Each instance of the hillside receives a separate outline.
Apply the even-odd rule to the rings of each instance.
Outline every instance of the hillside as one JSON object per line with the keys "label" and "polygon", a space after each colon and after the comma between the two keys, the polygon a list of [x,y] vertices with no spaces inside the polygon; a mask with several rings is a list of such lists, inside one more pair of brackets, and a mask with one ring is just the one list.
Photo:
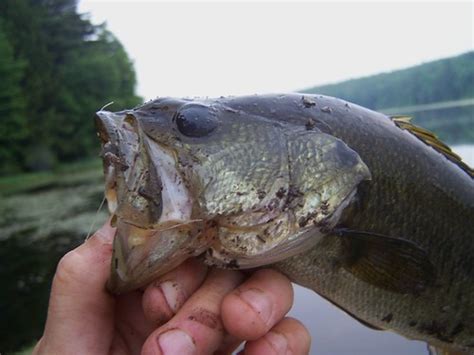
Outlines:
{"label": "hillside", "polygon": [[417,123],[435,131],[444,139],[452,143],[459,143],[474,142],[474,50],[455,57],[447,58],[426,63],[409,68],[346,81],[338,83],[314,87],[302,91],[309,93],[316,93],[339,97],[366,107],[391,114],[400,113],[412,115]]}

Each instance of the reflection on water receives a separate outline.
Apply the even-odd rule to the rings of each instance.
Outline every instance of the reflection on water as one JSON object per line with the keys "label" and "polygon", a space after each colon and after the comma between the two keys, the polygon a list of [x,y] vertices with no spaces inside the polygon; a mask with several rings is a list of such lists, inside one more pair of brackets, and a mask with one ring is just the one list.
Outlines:
{"label": "reflection on water", "polygon": [[[82,243],[95,214],[95,210],[102,200],[103,188],[100,168],[58,176],[53,182],[44,183],[33,188],[2,196],[0,200],[0,316],[0,352],[5,353],[30,344],[41,335],[46,313],[50,282],[59,258],[67,251]],[[313,338],[313,346],[312,353],[321,355],[388,354],[427,354],[425,343],[407,340],[393,333],[376,331],[367,328],[312,292],[297,286],[294,306],[290,314],[303,321],[309,328]],[[470,166],[474,166],[474,145],[454,146],[454,151],[461,155]],[[106,218],[106,213],[102,212],[98,217],[98,223]]]}

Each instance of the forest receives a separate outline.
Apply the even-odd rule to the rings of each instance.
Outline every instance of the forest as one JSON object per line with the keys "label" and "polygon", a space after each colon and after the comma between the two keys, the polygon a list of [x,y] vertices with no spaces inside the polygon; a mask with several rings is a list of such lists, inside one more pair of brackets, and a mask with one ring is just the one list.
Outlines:
{"label": "forest", "polygon": [[113,110],[136,106],[141,100],[135,93],[136,80],[133,64],[121,44],[104,25],[93,25],[86,15],[77,14],[77,0],[1,0],[0,6],[0,176],[26,171],[50,170],[59,164],[83,159],[97,154],[98,144],[94,131],[93,113],[109,102],[114,101]]}
{"label": "forest", "polygon": [[[389,114],[407,114],[413,117],[413,122],[433,131],[442,139],[449,144],[474,144],[474,50],[457,56],[429,62],[405,69],[349,80],[343,82],[315,87],[303,90],[303,92],[324,94],[339,97],[354,103]],[[422,109],[422,104],[425,108],[431,105],[430,109]]]}
{"label": "forest", "polygon": [[455,100],[474,97],[474,50],[458,56],[429,62],[408,68],[346,81],[338,83],[308,88],[303,92],[324,94],[341,98],[372,109],[379,109],[408,106],[435,102]]}

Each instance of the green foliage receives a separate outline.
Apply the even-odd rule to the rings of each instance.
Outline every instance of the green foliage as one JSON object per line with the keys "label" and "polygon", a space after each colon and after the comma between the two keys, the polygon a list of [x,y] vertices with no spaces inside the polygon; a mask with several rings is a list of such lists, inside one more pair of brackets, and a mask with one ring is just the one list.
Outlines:
{"label": "green foliage", "polygon": [[335,84],[320,86],[304,90],[304,92],[336,96],[369,108],[376,109],[408,106],[433,102],[454,100],[463,98],[474,97],[474,51],[454,57],[435,61],[423,64],[406,69],[350,80]]}
{"label": "green foliage", "polygon": [[[340,83],[310,88],[303,92],[316,93],[339,97],[354,103],[377,110],[456,100],[467,98],[474,98],[474,50],[455,57],[434,61],[406,69],[346,81]],[[470,105],[456,108],[419,111],[411,113],[407,111],[403,112],[414,117],[415,123],[433,131],[446,141],[452,144],[469,143],[474,142],[474,107]],[[393,108],[390,112],[397,112]]]}
{"label": "green foliage", "polygon": [[[2,129],[0,133],[0,174],[24,170],[38,170],[51,169],[58,163],[82,159],[97,153],[97,144],[93,123],[93,113],[110,101],[115,101],[114,110],[137,105],[141,101],[134,93],[136,79],[133,66],[121,44],[104,26],[93,26],[87,18],[76,13],[76,0],[1,0],[0,5],[0,19],[3,23],[3,32],[0,28],[0,74],[2,78],[0,93],[4,91],[11,93],[8,100],[0,99],[0,110],[2,114]],[[10,115],[3,114],[7,109]],[[8,132],[3,126],[8,126]]]}
{"label": "green foliage", "polygon": [[22,152],[22,147],[27,137],[27,132],[23,98],[20,83],[23,76],[24,63],[14,61],[13,49],[4,32],[0,20],[0,113],[2,120],[0,127],[0,174],[15,172],[21,170]]}

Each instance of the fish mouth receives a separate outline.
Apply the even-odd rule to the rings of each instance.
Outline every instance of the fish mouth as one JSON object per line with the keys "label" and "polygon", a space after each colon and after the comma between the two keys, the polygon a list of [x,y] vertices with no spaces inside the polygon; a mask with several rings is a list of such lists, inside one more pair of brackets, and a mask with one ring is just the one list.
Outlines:
{"label": "fish mouth", "polygon": [[111,276],[107,287],[114,293],[122,293],[142,286],[175,267],[189,257],[203,252],[210,230],[204,221],[192,218],[193,201],[184,181],[176,166],[176,157],[173,151],[157,143],[142,132],[135,118],[128,112],[113,113],[99,110],[96,114],[97,132],[102,144],[102,155],[105,181],[105,194],[110,214],[114,216],[117,233],[114,240]]}
{"label": "fish mouth", "polygon": [[103,170],[105,182],[105,196],[110,214],[114,215],[118,204],[116,184],[117,184],[116,177],[116,167],[121,161],[118,152],[118,138],[115,129],[116,125],[115,120],[118,119],[108,112],[100,111],[96,113],[95,120],[97,135],[101,141],[102,149],[100,155],[103,161]]}
{"label": "fish mouth", "polygon": [[96,115],[97,132],[102,144],[101,156],[103,160],[103,166],[105,181],[105,195],[110,213],[137,227],[150,229],[185,223],[191,219],[192,200],[183,180],[176,166],[175,152],[159,144],[147,136],[141,131],[135,118],[130,113],[113,113],[99,110]]}

